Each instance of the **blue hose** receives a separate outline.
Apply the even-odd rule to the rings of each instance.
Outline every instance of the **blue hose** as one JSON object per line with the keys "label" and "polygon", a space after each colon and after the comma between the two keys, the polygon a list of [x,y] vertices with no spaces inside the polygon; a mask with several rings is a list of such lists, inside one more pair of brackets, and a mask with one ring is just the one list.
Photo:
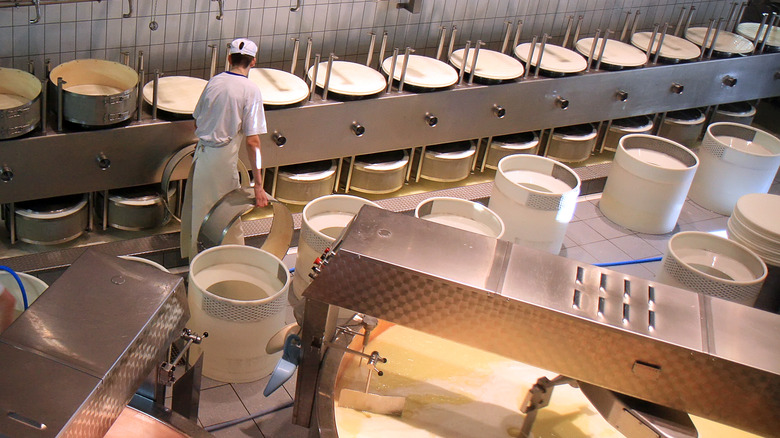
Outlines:
{"label": "blue hose", "polygon": [[24,308],[25,310],[29,307],[27,295],[22,281],[15,271],[8,267],[0,264],[0,271],[5,271],[11,274],[17,282],[23,299]]}
{"label": "blue hose", "polygon": [[599,263],[595,263],[594,266],[601,267],[607,267],[628,265],[645,263],[650,262],[661,261],[663,257],[659,256],[658,257],[654,257],[642,259],[615,262]]}

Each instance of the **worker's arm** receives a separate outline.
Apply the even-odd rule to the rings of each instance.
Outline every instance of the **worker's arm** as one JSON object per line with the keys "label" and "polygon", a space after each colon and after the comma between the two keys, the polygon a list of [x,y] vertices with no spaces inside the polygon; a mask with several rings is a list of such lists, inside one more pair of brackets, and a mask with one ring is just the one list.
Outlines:
{"label": "worker's arm", "polygon": [[263,184],[261,170],[262,161],[261,158],[261,144],[259,135],[251,135],[246,137],[247,152],[249,157],[251,169],[254,176],[254,181],[255,205],[258,207],[265,207],[268,203],[267,196],[263,188]]}

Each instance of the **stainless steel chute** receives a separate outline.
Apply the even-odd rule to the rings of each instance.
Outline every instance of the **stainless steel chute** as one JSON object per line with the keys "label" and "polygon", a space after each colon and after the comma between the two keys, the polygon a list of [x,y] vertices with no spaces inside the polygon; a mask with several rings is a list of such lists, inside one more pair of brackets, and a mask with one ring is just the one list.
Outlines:
{"label": "stainless steel chute", "polygon": [[[775,336],[780,328],[780,316],[523,247],[374,208],[364,206],[337,247],[314,270],[319,275],[304,293],[306,304],[302,337],[303,353],[298,379],[294,420],[299,425],[310,425],[321,358],[334,332],[334,315],[328,315],[328,304],[340,306],[495,353],[610,390],[762,434],[776,434],[776,414],[780,408],[780,346]],[[750,350],[744,349],[746,339],[750,339]]]}

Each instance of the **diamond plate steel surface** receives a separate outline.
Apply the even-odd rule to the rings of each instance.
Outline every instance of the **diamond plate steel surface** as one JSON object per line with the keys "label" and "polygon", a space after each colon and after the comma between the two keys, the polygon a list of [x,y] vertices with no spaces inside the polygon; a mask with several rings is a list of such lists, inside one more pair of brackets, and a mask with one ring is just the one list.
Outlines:
{"label": "diamond plate steel surface", "polygon": [[[489,246],[485,237],[419,224],[416,219],[368,208],[361,212],[341,246],[306,292],[305,297],[361,312],[515,359],[599,386],[766,435],[777,434],[776,414],[780,408],[780,353],[776,339],[767,344],[753,340],[750,354],[732,356],[710,349],[715,332],[708,330],[709,298],[642,279],[575,262],[512,244],[508,259],[498,246]],[[435,261],[433,257],[445,236],[451,242],[460,240],[469,251],[459,255],[445,247]],[[569,278],[548,266],[571,264]],[[774,317],[763,330],[780,330],[780,317]],[[577,287],[583,294],[579,309],[574,308],[573,295]],[[627,302],[637,315],[625,322],[623,312]],[[623,280],[630,281],[628,297]]]}

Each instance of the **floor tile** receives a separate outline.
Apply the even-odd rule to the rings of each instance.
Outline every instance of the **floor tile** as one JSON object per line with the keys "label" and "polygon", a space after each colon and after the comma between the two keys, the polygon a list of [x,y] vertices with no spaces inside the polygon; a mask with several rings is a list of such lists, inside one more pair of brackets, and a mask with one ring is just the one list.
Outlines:
{"label": "floor tile", "polygon": [[225,385],[228,385],[228,383],[215,380],[209,378],[205,376],[202,376],[201,386],[201,390],[203,390],[212,388]]}
{"label": "floor tile", "polygon": [[667,243],[669,239],[673,234],[672,233],[660,235],[648,234],[640,233],[635,236],[642,238],[646,242],[652,246],[662,254],[666,252]]}
{"label": "floor tile", "polygon": [[608,241],[601,241],[583,245],[580,247],[595,258],[597,262],[617,262],[631,259],[628,255],[614,244]]}
{"label": "floor tile", "polygon": [[579,246],[575,246],[577,247],[566,248],[562,251],[561,255],[568,258],[580,261],[586,263],[591,264],[597,262],[596,258],[592,255]]}
{"label": "floor tile", "polygon": [[217,431],[211,432],[215,438],[270,438],[263,435],[261,431],[255,423],[252,420],[224,429]]}
{"label": "floor tile", "polygon": [[635,235],[631,235],[627,236],[624,236],[609,240],[627,254],[634,260],[662,255],[662,251],[647,242],[647,241],[640,237]]}
{"label": "floor tile", "polygon": [[651,279],[655,275],[641,264],[633,264],[629,265],[626,265],[610,267],[607,267],[607,269],[634,276],[647,279]]}
{"label": "floor tile", "polygon": [[579,246],[576,243],[567,236],[565,236],[563,242],[563,248],[567,248],[575,246]]}
{"label": "floor tile", "polygon": [[685,204],[689,206],[694,207],[699,210],[695,214],[695,221],[710,219],[721,216],[720,214],[709,210],[702,206],[696,203],[690,199],[688,199]]}
{"label": "floor tile", "polygon": [[650,271],[652,275],[652,276],[648,278],[651,280],[655,279],[656,275],[660,271],[662,262],[658,261],[659,262],[652,262],[643,264],[645,268],[649,270]]}
{"label": "floor tile", "polygon": [[[272,409],[292,401],[292,398],[284,387],[280,388],[266,398],[262,393],[270,377],[267,377],[256,382],[241,384],[233,384],[233,386],[243,402],[251,412],[255,413]],[[301,427],[292,424],[292,407],[261,417],[255,420],[256,423],[266,437],[277,437],[281,438],[301,436],[305,438],[307,430]]]}
{"label": "floor tile", "polygon": [[580,220],[584,220],[602,216],[601,213],[595,202],[588,201],[581,201],[577,203],[574,215],[574,217]]}
{"label": "floor tile", "polygon": [[310,430],[292,423],[292,416],[293,408],[290,407],[282,410],[259,419],[255,420],[263,434],[267,438],[307,438]]}
{"label": "floor tile", "polygon": [[296,387],[297,381],[297,368],[296,370],[292,377],[288,381],[283,384],[284,389],[287,391],[291,398],[294,398],[295,394]]}
{"label": "floor tile", "polygon": [[199,418],[204,426],[208,426],[242,417],[248,415],[249,413],[234,390],[230,385],[224,385],[209,389],[202,390],[200,396],[200,401]]}
{"label": "floor tile", "polygon": [[613,222],[605,217],[599,217],[583,221],[600,234],[606,239],[611,239],[627,235],[635,234],[635,232]]}
{"label": "floor tile", "polygon": [[581,245],[604,240],[604,237],[584,222],[579,221],[577,222],[573,222],[568,225],[566,233],[566,237],[570,238],[576,245]]}
{"label": "floor tile", "polygon": [[696,230],[705,232],[724,231],[727,227],[728,217],[722,216],[717,218],[701,221],[693,223],[693,225],[696,229]]}

